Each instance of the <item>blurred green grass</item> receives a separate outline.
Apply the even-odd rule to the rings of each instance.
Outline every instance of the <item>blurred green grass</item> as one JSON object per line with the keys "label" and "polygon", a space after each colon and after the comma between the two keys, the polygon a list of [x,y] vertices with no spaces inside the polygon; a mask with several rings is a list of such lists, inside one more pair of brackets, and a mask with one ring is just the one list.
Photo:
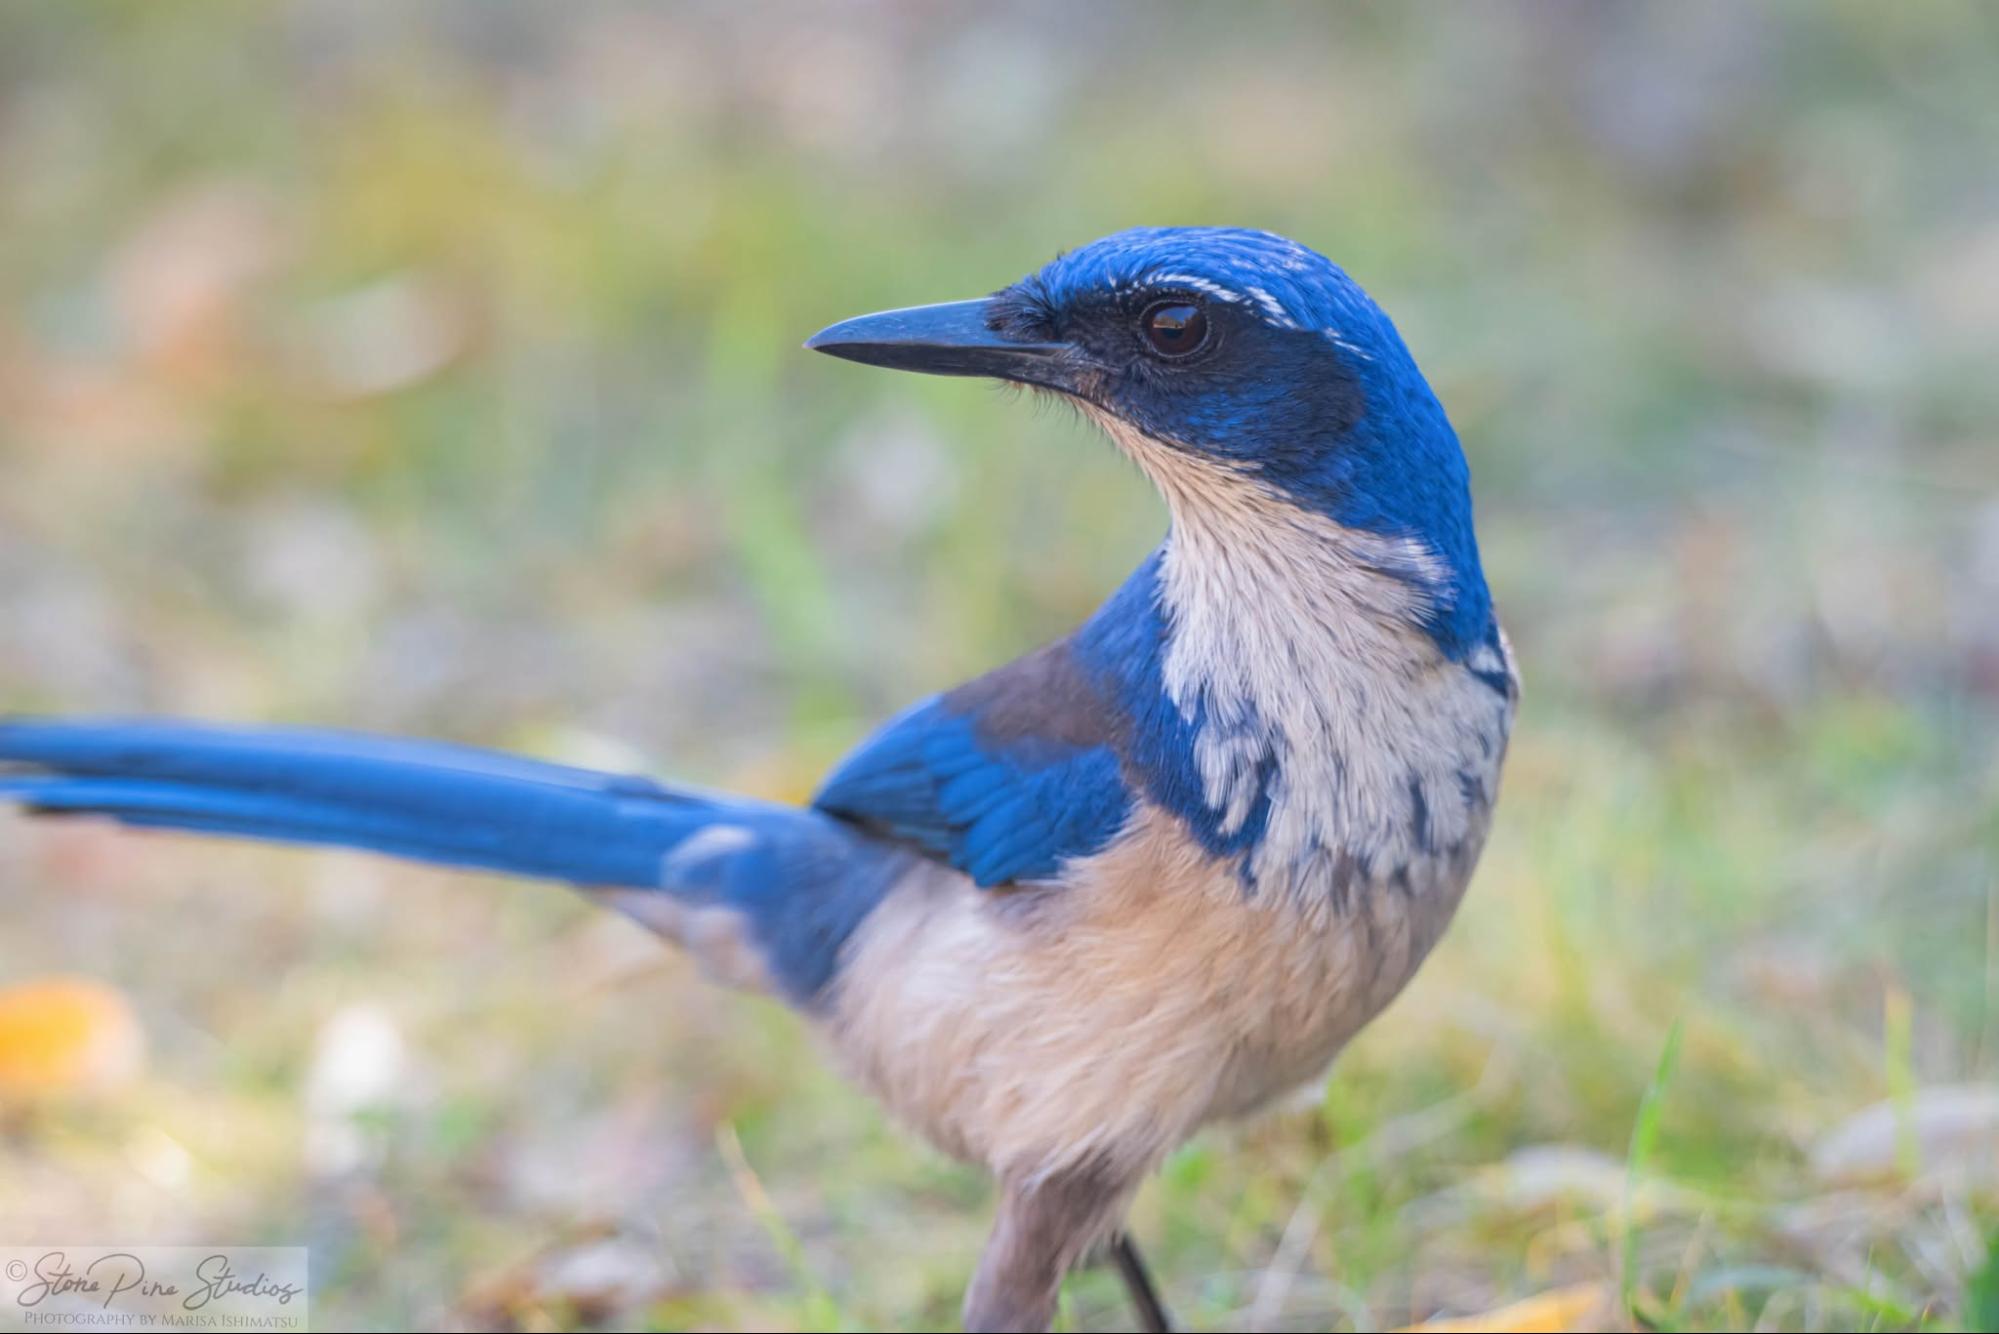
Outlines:
{"label": "blurred green grass", "polygon": [[[1992,168],[1999,24],[1975,6],[1056,7],[348,5],[9,7],[0,19],[0,710],[160,710],[442,734],[791,796],[889,710],[1070,627],[1157,538],[1162,516],[1140,480],[1070,418],[969,385],[867,375],[796,350],[813,328],[864,309],[990,291],[1066,246],[1138,222],[1270,225],[1334,255],[1390,308],[1440,390],[1473,459],[1488,567],[1529,683],[1494,842],[1457,928],[1406,997],[1344,1057],[1322,1100],[1190,1146],[1142,1197],[1135,1220],[1183,1316],[1201,1328],[1380,1327],[1594,1281],[1667,1328],[1975,1328],[1960,1297],[1993,1216],[1999,836],[1999,206]],[[680,961],[559,894],[332,858],[158,841],[0,825],[0,980],[69,971],[115,981],[137,1004],[152,1052],[141,1082],[0,1117],[0,1237],[309,1242],[321,1326],[925,1327],[949,1320],[984,1226],[984,1187],[888,1128],[774,1007],[710,990]],[[1674,1025],[1685,1035],[1641,1163],[1626,1164],[1639,1109]],[[1114,1281],[1093,1272],[1070,1284],[1072,1328],[1124,1320]]]}

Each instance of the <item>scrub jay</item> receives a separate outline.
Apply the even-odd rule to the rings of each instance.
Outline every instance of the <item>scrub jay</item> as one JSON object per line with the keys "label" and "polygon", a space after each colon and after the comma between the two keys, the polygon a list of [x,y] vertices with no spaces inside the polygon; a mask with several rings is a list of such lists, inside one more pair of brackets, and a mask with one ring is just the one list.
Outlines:
{"label": "scrub jay", "polygon": [[968,1329],[1044,1330],[1068,1269],[1108,1245],[1151,1324],[1165,1322],[1120,1225],[1136,1188],[1167,1154],[1208,1122],[1244,1116],[1311,1080],[1406,983],[1452,917],[1485,839],[1517,699],[1517,678],[1480,569],[1465,460],[1444,412],[1389,319],[1340,268],[1301,244],[1262,231],[1176,227],[1124,231],[1067,254],[990,297],[867,315],[825,328],[806,347],[876,367],[1007,380],[1068,399],[1153,481],[1171,513],[1166,538],[1080,629],[1007,665],[915,705],[859,745],[803,809],[431,742],[152,720],[0,720],[0,795],[37,812],[109,815],[130,825],[345,847],[570,883],[686,947],[722,980],[781,996],[806,1016],[844,1066],[910,1128],[998,1179],[998,1218],[963,1303]]}

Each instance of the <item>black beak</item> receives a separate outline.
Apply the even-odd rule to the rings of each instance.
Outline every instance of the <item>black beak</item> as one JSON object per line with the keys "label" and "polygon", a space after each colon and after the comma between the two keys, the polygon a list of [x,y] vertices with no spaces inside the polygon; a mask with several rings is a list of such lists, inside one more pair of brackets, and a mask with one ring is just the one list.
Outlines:
{"label": "black beak", "polygon": [[836,323],[807,339],[804,347],[865,364],[942,375],[983,376],[1063,390],[1074,390],[1081,360],[1072,344],[1026,341],[1005,336],[994,329],[997,302],[984,298],[875,313]]}

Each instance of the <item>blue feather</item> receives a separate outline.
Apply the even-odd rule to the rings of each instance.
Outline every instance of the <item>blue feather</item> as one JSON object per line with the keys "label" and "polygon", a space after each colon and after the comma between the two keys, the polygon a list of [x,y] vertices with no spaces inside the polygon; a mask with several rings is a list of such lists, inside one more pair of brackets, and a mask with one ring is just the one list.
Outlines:
{"label": "blue feather", "polygon": [[1100,850],[1123,826],[1131,805],[1116,756],[1107,745],[1078,745],[1032,735],[1000,736],[984,726],[986,711],[959,712],[949,696],[925,703],[887,725],[832,774],[813,802],[818,808],[914,846],[966,873],[982,888],[1057,876],[1064,862]]}
{"label": "blue feather", "polygon": [[[1074,638],[1076,658],[1103,681],[1105,690],[1125,718],[1127,763],[1149,801],[1175,815],[1210,854],[1230,859],[1255,848],[1266,826],[1275,774],[1273,758],[1267,756],[1259,770],[1256,791],[1246,820],[1232,828],[1225,828],[1223,811],[1209,805],[1195,754],[1196,739],[1209,724],[1204,702],[1186,717],[1166,694],[1164,665],[1169,630],[1160,604],[1159,569],[1162,553],[1155,551]],[[1236,720],[1237,729],[1256,733],[1263,726],[1255,717]]]}
{"label": "blue feather", "polygon": [[1060,257],[999,295],[1002,317],[1021,335],[1069,337],[1097,311],[1129,294],[1178,288],[1210,293],[1233,314],[1223,356],[1170,376],[1128,372],[1106,389],[1106,405],[1150,436],[1247,468],[1302,507],[1359,530],[1419,540],[1441,563],[1442,579],[1416,569],[1389,572],[1421,584],[1431,606],[1423,625],[1447,657],[1462,662],[1487,636],[1494,617],[1474,535],[1467,463],[1447,416],[1390,318],[1338,265],[1294,241],[1268,232],[1231,228],[1139,228],[1113,234]]}
{"label": "blue feather", "polygon": [[[578,884],[661,891],[742,911],[778,982],[796,1001],[811,1003],[834,975],[843,942],[905,869],[907,858],[818,813],[667,787],[643,778],[612,775],[441,743],[292,729],[247,729],[164,721],[0,722],[0,798],[45,813],[103,815],[133,826],[362,849],[415,860]],[[749,833],[739,848],[668,877],[668,855],[691,836],[722,823]]]}

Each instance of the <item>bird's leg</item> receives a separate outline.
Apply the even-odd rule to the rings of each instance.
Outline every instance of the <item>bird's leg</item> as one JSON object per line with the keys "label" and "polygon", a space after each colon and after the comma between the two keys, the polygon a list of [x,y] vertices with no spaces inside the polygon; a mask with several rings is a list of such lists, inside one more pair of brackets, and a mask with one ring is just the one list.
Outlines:
{"label": "bird's leg", "polygon": [[1128,1233],[1119,1233],[1112,1243],[1112,1254],[1145,1334],[1173,1334],[1172,1318],[1161,1301],[1143,1259]]}
{"label": "bird's leg", "polygon": [[1089,1168],[1076,1168],[1026,1181],[1006,1180],[995,1225],[965,1299],[963,1320],[966,1331],[1045,1331],[1053,1321],[1062,1279],[1088,1249],[1116,1224],[1135,1184],[1124,1177]]}

